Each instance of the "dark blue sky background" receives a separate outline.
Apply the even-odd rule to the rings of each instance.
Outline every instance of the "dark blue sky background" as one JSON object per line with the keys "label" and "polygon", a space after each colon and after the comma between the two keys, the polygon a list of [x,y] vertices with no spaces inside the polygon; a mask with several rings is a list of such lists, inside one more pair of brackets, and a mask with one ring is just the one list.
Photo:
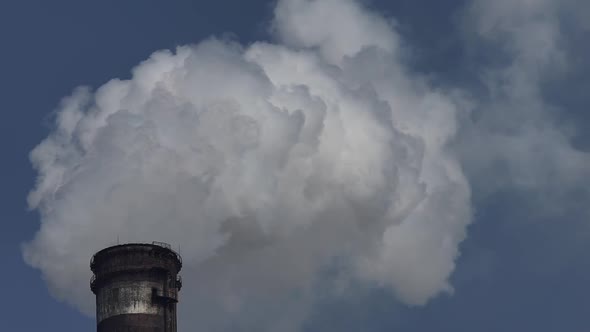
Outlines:
{"label": "dark blue sky background", "polygon": [[[37,213],[27,211],[26,195],[33,186],[35,175],[28,160],[28,152],[48,134],[53,110],[62,98],[78,85],[99,86],[114,77],[129,77],[130,69],[156,50],[199,41],[209,36],[227,33],[244,43],[269,38],[267,22],[272,15],[272,2],[260,0],[172,1],[133,0],[127,1],[10,0],[0,2],[0,108],[4,117],[0,124],[0,139],[2,186],[0,191],[1,251],[0,289],[4,299],[0,304],[3,329],[7,331],[94,331],[94,321],[50,296],[39,272],[23,263],[20,244],[32,238],[39,225]],[[455,292],[452,296],[442,295],[424,307],[410,308],[400,305],[390,294],[375,290],[350,299],[320,304],[307,326],[310,331],[587,331],[590,324],[590,288],[590,271],[588,256],[588,192],[573,193],[563,212],[538,216],[534,212],[538,207],[527,198],[533,193],[515,190],[505,190],[486,197],[475,195],[476,218],[461,249],[462,254],[452,279]],[[486,60],[468,59],[460,40],[455,16],[463,1],[381,0],[372,2],[372,7],[396,18],[401,33],[414,49],[412,68],[418,71],[435,74],[442,79],[460,85],[468,85],[471,79],[467,63]],[[587,110],[588,70],[581,55],[578,71],[547,83],[547,96],[566,107],[558,116],[563,122],[575,124],[579,129],[573,137],[576,145],[584,149],[590,146],[588,137],[589,119]]]}

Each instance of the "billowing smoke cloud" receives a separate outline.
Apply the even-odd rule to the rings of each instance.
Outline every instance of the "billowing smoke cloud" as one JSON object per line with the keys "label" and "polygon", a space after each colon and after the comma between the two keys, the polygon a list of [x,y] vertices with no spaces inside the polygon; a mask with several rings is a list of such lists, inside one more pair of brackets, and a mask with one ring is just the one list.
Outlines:
{"label": "billowing smoke cloud", "polygon": [[[352,1],[319,1],[287,0],[278,2],[273,25],[279,39],[276,44],[258,43],[245,47],[233,42],[213,39],[171,51],[158,51],[134,69],[131,80],[112,80],[95,91],[80,87],[59,106],[55,131],[32,152],[32,161],[40,176],[29,198],[30,206],[41,212],[41,228],[33,240],[24,247],[26,262],[41,270],[53,294],[91,315],[94,301],[88,287],[88,262],[93,252],[119,239],[123,242],[165,241],[180,246],[185,263],[180,322],[202,330],[290,331],[303,321],[322,283],[323,295],[354,282],[391,289],[403,302],[413,305],[423,304],[439,293],[452,291],[448,281],[470,218],[470,190],[460,167],[447,145],[456,133],[457,102],[451,95],[431,87],[425,79],[407,74],[399,59],[399,39],[390,22]],[[325,25],[327,16],[338,18]]]}
{"label": "billowing smoke cloud", "polygon": [[280,0],[272,24],[277,42],[241,45],[231,41],[213,39],[171,51],[158,51],[134,69],[131,80],[112,80],[95,91],[80,87],[59,106],[55,130],[32,153],[32,161],[40,176],[29,198],[29,205],[41,213],[41,229],[23,251],[28,263],[41,270],[53,294],[91,315],[94,301],[88,287],[88,260],[94,252],[119,240],[123,242],[165,241],[180,246],[185,261],[180,324],[210,331],[298,331],[318,298],[346,292],[346,287],[364,285],[391,290],[404,304],[421,305],[442,292],[452,292],[449,280],[471,215],[470,186],[479,198],[506,188],[526,191],[538,205],[536,213],[555,212],[571,192],[588,185],[590,155],[571,144],[571,128],[559,125],[554,116],[559,107],[546,100],[544,84],[570,70],[560,19],[565,15],[586,30],[588,25],[577,1],[473,1],[462,11],[466,45],[473,52],[490,52],[492,60],[477,66],[479,89],[441,89],[405,66],[403,44],[391,21],[350,0]]}
{"label": "billowing smoke cloud", "polygon": [[569,16],[574,26],[587,30],[587,21],[576,0],[498,1],[473,0],[462,12],[466,45],[472,53],[485,52],[492,60],[476,66],[480,89],[440,89],[403,65],[406,52],[392,22],[350,0],[280,0],[272,24],[277,42],[241,45],[231,41],[213,39],[171,51],[158,51],[134,69],[131,80],[112,80],[95,91],[80,87],[59,106],[54,132],[32,152],[31,159],[40,176],[28,204],[41,213],[41,227],[35,238],[24,246],[25,261],[41,270],[53,295],[92,315],[93,297],[89,290],[89,259],[94,252],[119,240],[123,242],[165,241],[180,246],[184,261],[180,325],[211,331],[299,331],[317,299],[345,293],[348,287],[367,285],[392,291],[405,304],[420,305],[441,293],[453,291],[449,281],[471,215],[470,188],[480,198],[500,190],[524,190],[539,214],[558,213],[572,192],[587,191],[590,155],[571,144],[572,128],[556,124],[555,114],[559,107],[546,98],[543,84],[571,70],[561,19]]}

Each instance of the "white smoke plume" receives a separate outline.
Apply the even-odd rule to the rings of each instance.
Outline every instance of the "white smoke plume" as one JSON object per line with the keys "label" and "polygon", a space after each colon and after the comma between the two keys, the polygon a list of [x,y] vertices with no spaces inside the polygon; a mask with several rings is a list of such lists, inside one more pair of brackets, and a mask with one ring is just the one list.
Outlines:
{"label": "white smoke plume", "polygon": [[426,79],[407,72],[400,58],[400,39],[391,22],[351,0],[283,0],[277,4],[273,26],[278,36],[275,44],[259,42],[248,46],[217,39],[157,52],[134,69],[131,80],[112,80],[95,91],[80,87],[59,106],[55,130],[32,152],[31,159],[40,176],[28,204],[41,213],[41,229],[24,248],[25,261],[41,270],[53,294],[91,315],[95,304],[89,288],[89,259],[95,251],[112,244],[117,237],[123,242],[165,241],[181,247],[185,285],[181,293],[180,324],[208,331],[297,331],[313,304],[320,283],[337,291],[351,282],[388,288],[407,304],[422,305],[439,293],[453,291],[448,280],[471,217],[469,186],[456,159],[448,145],[458,131],[456,118],[461,102],[450,93],[433,88]]}

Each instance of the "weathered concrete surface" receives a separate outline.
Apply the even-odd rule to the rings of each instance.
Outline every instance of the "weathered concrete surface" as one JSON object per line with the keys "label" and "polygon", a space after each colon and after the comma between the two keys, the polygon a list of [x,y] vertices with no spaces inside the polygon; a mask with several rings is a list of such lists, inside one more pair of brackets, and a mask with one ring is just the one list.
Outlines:
{"label": "weathered concrete surface", "polygon": [[97,253],[91,261],[91,268],[94,273],[94,277],[91,281],[91,289],[96,294],[97,326],[97,331],[154,332],[176,332],[176,303],[178,299],[178,292],[181,286],[178,275],[182,265],[180,258],[176,253],[169,249],[158,245],[146,244],[127,244],[107,248]]}
{"label": "weathered concrete surface", "polygon": [[97,292],[97,321],[99,323],[105,319],[118,315],[127,314],[144,314],[161,315],[163,310],[162,306],[153,303],[152,294],[152,288],[158,289],[161,288],[161,284],[157,282],[143,281],[131,281],[129,282],[121,281],[116,283],[112,283],[101,288]]}
{"label": "weathered concrete surface", "polygon": [[105,320],[99,323],[97,329],[98,332],[164,332],[164,323],[158,316],[146,314],[133,314],[131,315],[118,315]]}

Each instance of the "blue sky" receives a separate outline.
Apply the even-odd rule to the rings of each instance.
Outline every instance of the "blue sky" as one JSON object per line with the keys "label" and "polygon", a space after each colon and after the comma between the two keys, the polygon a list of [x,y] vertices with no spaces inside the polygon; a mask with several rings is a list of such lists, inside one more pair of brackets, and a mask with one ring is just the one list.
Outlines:
{"label": "blue sky", "polygon": [[[371,10],[396,21],[395,29],[403,41],[403,65],[410,74],[428,76],[433,87],[460,90],[469,95],[469,113],[459,115],[457,135],[450,143],[470,185],[473,216],[449,281],[454,292],[437,294],[423,306],[409,306],[387,287],[350,286],[346,296],[326,296],[314,302],[300,328],[305,331],[469,331],[584,331],[590,322],[586,312],[590,302],[586,292],[590,276],[587,260],[590,212],[589,175],[590,132],[587,91],[590,86],[588,57],[590,49],[583,44],[590,28],[583,23],[590,7],[577,2],[539,1],[539,7],[516,8],[518,22],[528,19],[531,11],[533,27],[512,26],[509,19],[495,21],[499,30],[491,29],[487,39],[475,33],[471,19],[484,22],[496,13],[510,17],[511,10],[469,12],[470,1],[368,1]],[[35,185],[36,174],[29,160],[29,152],[50,134],[60,100],[79,85],[97,88],[113,78],[130,79],[131,69],[155,51],[195,43],[216,35],[247,45],[255,41],[277,41],[277,37],[268,32],[274,9],[273,2],[226,0],[213,3],[190,1],[22,1],[6,1],[0,4],[0,39],[4,47],[0,60],[0,89],[4,92],[0,101],[5,116],[0,133],[4,180],[0,195],[2,206],[0,217],[4,224],[0,253],[5,272],[0,277],[5,300],[0,307],[8,331],[66,330],[93,330],[95,320],[80,313],[70,301],[58,300],[49,293],[42,272],[23,261],[22,244],[33,239],[41,224],[38,212],[28,210],[26,198]],[[544,59],[512,52],[526,48],[548,21],[560,32],[557,45],[565,69],[551,59],[537,67]],[[482,79],[484,73],[499,73],[511,78],[510,63],[534,72],[525,79],[539,87],[532,95],[511,96],[502,86]],[[512,39],[506,35],[521,30],[525,39]],[[550,51],[533,49],[532,54]],[[516,123],[533,123],[524,127]]]}

